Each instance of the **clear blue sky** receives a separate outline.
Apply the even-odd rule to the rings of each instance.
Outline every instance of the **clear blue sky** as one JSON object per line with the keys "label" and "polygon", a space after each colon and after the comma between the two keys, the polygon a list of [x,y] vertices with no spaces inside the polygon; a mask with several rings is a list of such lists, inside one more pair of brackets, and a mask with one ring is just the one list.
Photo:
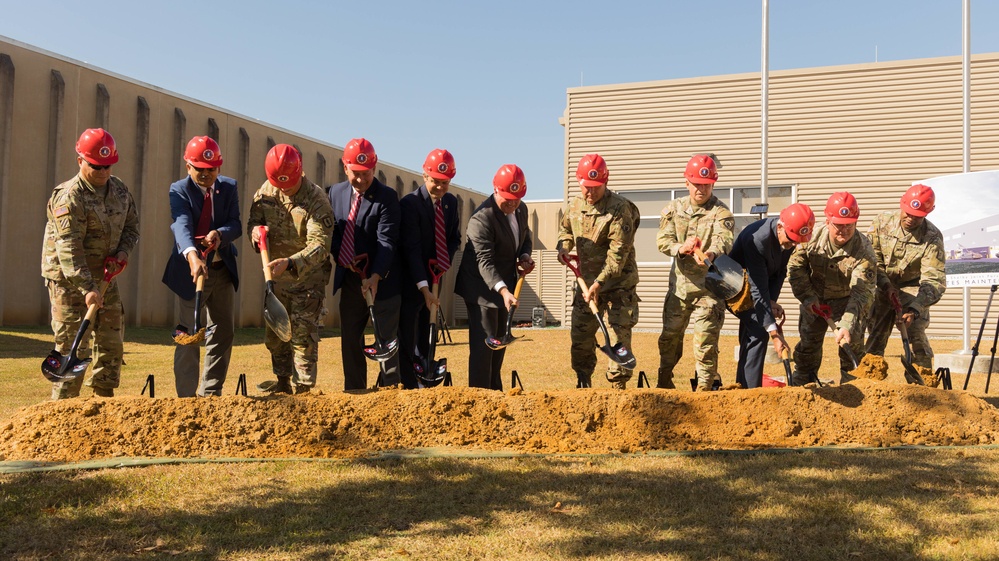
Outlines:
{"label": "clear blue sky", "polygon": [[[530,199],[562,198],[564,130],[558,123],[569,87],[760,71],[762,3],[758,0],[564,1],[338,1],[108,1],[95,3],[43,0],[21,1],[3,5],[0,34],[66,56],[340,146],[357,135],[371,139],[383,161],[418,170],[429,150],[440,146],[455,153],[458,171],[456,183],[484,192],[491,190],[492,175],[503,163],[516,163],[526,170]],[[771,0],[770,5],[770,65],[772,70],[870,62],[908,59],[962,54],[961,0]],[[999,2],[972,1],[972,53],[999,52]]]}

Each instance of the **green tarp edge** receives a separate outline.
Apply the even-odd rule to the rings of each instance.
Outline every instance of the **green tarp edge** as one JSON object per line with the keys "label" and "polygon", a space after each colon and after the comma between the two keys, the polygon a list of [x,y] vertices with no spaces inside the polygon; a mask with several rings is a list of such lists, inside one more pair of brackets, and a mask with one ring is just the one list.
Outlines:
{"label": "green tarp edge", "polygon": [[0,474],[107,469],[148,466],[217,463],[307,462],[320,463],[352,463],[362,461],[438,458],[463,459],[561,458],[623,458],[734,455],[784,454],[795,453],[917,451],[954,450],[960,449],[989,450],[999,449],[999,445],[957,446],[918,446],[909,445],[889,447],[842,447],[838,446],[794,448],[697,450],[675,451],[648,451],[632,453],[579,454],[557,453],[546,454],[505,451],[480,451],[444,448],[422,448],[388,451],[352,458],[126,458],[103,459],[80,462],[0,461]]}

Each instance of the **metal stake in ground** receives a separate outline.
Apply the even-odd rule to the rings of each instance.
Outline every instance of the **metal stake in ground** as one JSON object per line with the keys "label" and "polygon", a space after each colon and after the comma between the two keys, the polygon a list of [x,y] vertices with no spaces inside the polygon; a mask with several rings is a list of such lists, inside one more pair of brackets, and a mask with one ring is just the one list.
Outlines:
{"label": "metal stake in ground", "polygon": [[[514,305],[509,309],[505,333],[501,338],[490,337],[486,337],[485,342],[486,346],[492,350],[500,350],[511,344],[521,337],[512,336],[512,327],[514,314],[518,306]],[[517,265],[518,275],[518,280],[515,287],[514,294],[514,299],[519,300],[521,291],[526,275],[533,269],[533,265],[529,266],[523,266],[519,261]]]}
{"label": "metal stake in ground", "polygon": [[974,345],[972,348],[972,354],[966,378],[963,386],[963,390],[967,390],[974,363],[977,356],[979,346],[987,320],[992,301],[996,291],[999,285],[992,285],[980,328],[979,332]]}
{"label": "metal stake in ground", "polygon": [[[73,380],[82,375],[86,370],[92,359],[81,359],[76,355],[82,340],[88,331],[98,311],[97,303],[90,305],[81,323],[68,354],[63,356],[54,348],[43,361],[41,368],[43,376],[51,382],[59,382]],[[105,275],[99,287],[99,294],[103,297],[112,279],[123,271],[127,265],[127,261],[120,261],[112,257],[107,257],[104,262],[105,270]]]}
{"label": "metal stake in ground", "polygon": [[[631,351],[620,342],[612,346],[607,328],[596,303],[591,299],[589,303],[590,310],[596,317],[599,327],[603,334],[606,343],[598,348],[614,361],[625,368],[632,369],[636,366],[637,360]],[[574,273],[578,284],[585,295],[590,289],[581,276],[579,268],[579,256],[574,254],[567,254],[564,259],[560,256],[560,261]]]}
{"label": "metal stake in ground", "polygon": [[269,253],[267,245],[267,234],[270,229],[266,226],[260,226],[259,248],[263,265],[263,273],[265,278],[264,319],[270,329],[284,342],[289,342],[292,337],[292,331],[290,319],[287,310],[274,293],[274,282],[271,275]]}
{"label": "metal stake in ground", "polygon": [[[374,298],[370,291],[361,290],[367,304],[370,318],[374,329],[375,343],[373,346],[364,346],[363,351],[366,358],[380,362],[385,362],[394,356],[398,351],[398,339],[397,337],[387,342],[382,341],[380,336],[374,308]],[[367,271],[369,264],[368,256],[366,253],[355,256],[351,269],[360,275],[362,281],[367,279]]]}

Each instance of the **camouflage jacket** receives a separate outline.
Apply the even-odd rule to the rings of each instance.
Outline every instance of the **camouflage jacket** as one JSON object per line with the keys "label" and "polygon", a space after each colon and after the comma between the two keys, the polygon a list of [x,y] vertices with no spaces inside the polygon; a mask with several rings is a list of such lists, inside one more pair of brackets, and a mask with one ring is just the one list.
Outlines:
{"label": "camouflage jacket", "polygon": [[560,224],[557,247],[570,251],[574,249],[579,257],[581,275],[588,285],[600,281],[602,292],[617,290],[633,291],[639,280],[634,241],[640,218],[639,210],[632,202],[620,195],[608,190],[595,205],[590,205],[581,197],[573,197]]}
{"label": "camouflage jacket", "polygon": [[842,247],[835,247],[831,242],[827,226],[823,225],[816,229],[810,242],[798,246],[792,254],[788,264],[788,276],[793,293],[806,309],[813,304],[821,304],[833,299],[850,298],[838,327],[852,329],[856,322],[866,319],[873,304],[876,286],[877,266],[873,248],[866,236],[857,233]]}
{"label": "camouflage jacket", "polygon": [[104,274],[104,259],[121,251],[131,255],[139,237],[137,208],[127,186],[117,177],[111,175],[103,201],[94,187],[78,175],[54,189],[47,206],[47,220],[44,236],[41,271],[44,278],[59,282],[67,282],[84,294],[91,291],[97,291]]}
{"label": "camouflage jacket", "polygon": [[[322,188],[303,177],[302,186],[294,196],[288,197],[278,188],[265,181],[255,194],[251,204],[247,227],[250,232],[258,225],[268,226],[268,247],[271,259],[290,258],[292,265],[281,277],[275,278],[276,282],[327,283],[333,266],[328,258],[334,223],[332,208]],[[255,246],[255,250],[259,253],[259,248]]]}
{"label": "camouflage jacket", "polygon": [[946,289],[945,254],[942,234],[933,224],[926,220],[915,230],[908,232],[902,229],[900,211],[885,211],[874,219],[867,233],[873,247],[878,266],[877,277],[878,290],[887,291],[889,285],[913,298],[905,305],[924,315],[927,308],[938,302]]}
{"label": "camouflage jacket", "polygon": [[679,249],[688,238],[696,236],[702,241],[701,249],[705,252],[713,252],[717,255],[726,254],[731,250],[734,239],[734,218],[728,207],[714,195],[702,206],[698,206],[691,201],[689,196],[673,200],[662,209],[657,241],[659,251],[675,259],[670,274],[670,291],[678,297],[687,300],[710,295],[704,283],[708,267],[698,265],[693,256],[678,254]]}

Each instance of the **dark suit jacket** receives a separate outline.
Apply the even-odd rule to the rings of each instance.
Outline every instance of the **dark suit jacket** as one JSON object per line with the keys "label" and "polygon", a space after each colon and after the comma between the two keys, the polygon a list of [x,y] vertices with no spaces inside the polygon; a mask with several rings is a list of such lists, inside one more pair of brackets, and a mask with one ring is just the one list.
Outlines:
{"label": "dark suit jacket", "polygon": [[[175,241],[172,253],[168,260],[162,280],[169,288],[184,300],[192,300],[195,296],[195,285],[191,277],[190,266],[181,252],[188,247],[195,246],[194,235],[201,216],[204,196],[199,188],[189,176],[172,184],[169,191],[171,213],[173,221],[171,227]],[[212,196],[213,215],[211,228],[218,231],[221,236],[221,241],[217,251],[220,258],[228,270],[233,282],[234,289],[238,289],[238,273],[236,263],[237,249],[232,243],[242,235],[242,227],[240,218],[237,183],[234,179],[219,175],[214,184]]]}
{"label": "dark suit jacket", "polygon": [[775,323],[771,302],[777,300],[787,274],[787,265],[793,249],[781,249],[776,229],[779,217],[773,217],[754,222],[743,229],[733,244],[730,256],[748,271],[751,292],[754,302],[754,314],[764,328]]}
{"label": "dark suit jacket", "polygon": [[[427,265],[430,259],[436,259],[435,210],[425,184],[418,190],[403,197],[400,202],[402,225],[400,239],[403,255],[402,291],[410,296],[418,294],[417,283],[423,281],[430,282]],[[442,198],[442,209],[444,217],[445,233],[448,255],[452,263],[460,242],[458,204],[455,196],[447,192]]]}
{"label": "dark suit jacket", "polygon": [[[381,277],[376,297],[380,300],[398,295],[400,287],[400,264],[399,253],[396,249],[400,224],[400,210],[398,197],[395,191],[383,184],[376,178],[365,192],[356,217],[354,237],[355,255],[367,253],[369,262],[368,276],[378,273]],[[339,253],[350,209],[350,200],[353,189],[349,182],[341,182],[330,187],[329,196],[336,222],[332,240],[331,255],[335,263]],[[340,289],[346,270],[337,264],[334,280],[334,294]]]}
{"label": "dark suit jacket", "polygon": [[501,280],[513,291],[518,277],[516,267],[519,256],[532,252],[532,241],[528,225],[528,211],[525,204],[521,204],[514,213],[518,222],[519,236],[515,240],[506,216],[495,203],[494,195],[491,195],[479,206],[470,218],[466,231],[467,238],[454,291],[466,299],[484,307],[497,308],[504,306],[502,296],[492,288]]}

